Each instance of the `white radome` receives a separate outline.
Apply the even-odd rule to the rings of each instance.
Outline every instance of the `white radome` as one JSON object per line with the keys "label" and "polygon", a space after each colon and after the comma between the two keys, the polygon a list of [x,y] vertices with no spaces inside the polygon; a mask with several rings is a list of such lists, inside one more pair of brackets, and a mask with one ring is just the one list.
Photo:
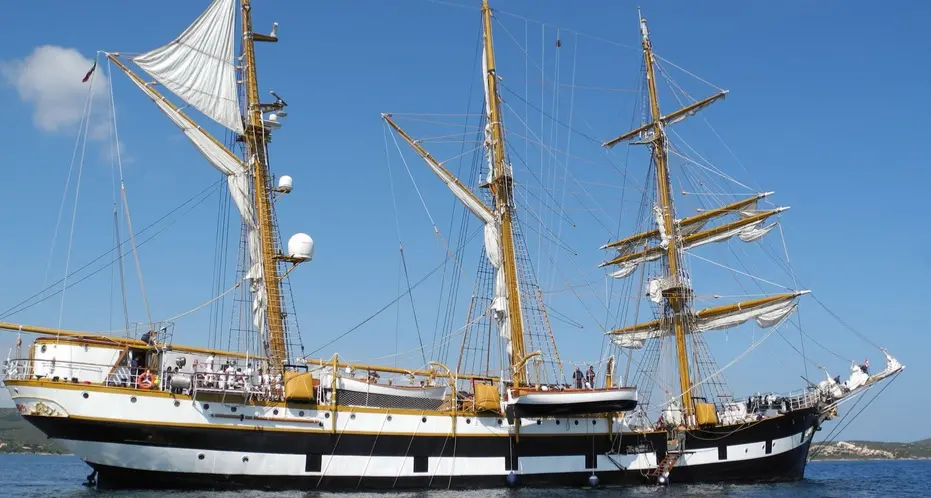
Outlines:
{"label": "white radome", "polygon": [[304,233],[297,233],[290,238],[288,242],[288,251],[289,257],[302,260],[311,260],[313,256],[314,246],[313,239],[308,235]]}
{"label": "white radome", "polygon": [[284,175],[279,178],[278,185],[278,189],[279,191],[287,193],[291,191],[293,187],[293,180],[291,176]]}

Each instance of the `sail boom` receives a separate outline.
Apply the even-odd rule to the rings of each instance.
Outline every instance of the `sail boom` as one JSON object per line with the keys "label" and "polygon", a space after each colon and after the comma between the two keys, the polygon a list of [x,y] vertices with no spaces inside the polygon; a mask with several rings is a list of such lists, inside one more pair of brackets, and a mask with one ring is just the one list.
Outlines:
{"label": "sail boom", "polygon": [[494,213],[466,186],[438,161],[421,145],[392,120],[390,114],[382,114],[382,117],[404,140],[428,165],[434,172],[448,187],[451,191],[465,206],[471,212],[485,223],[492,223],[495,219]]}
{"label": "sail boom", "polygon": [[[764,220],[790,208],[788,207],[780,207],[712,228],[682,237],[682,249],[686,250],[706,243],[724,240],[737,233],[742,228],[754,227]],[[667,250],[660,246],[656,246],[634,253],[623,255],[600,264],[599,267],[628,263],[651,261],[659,258]]]}
{"label": "sail boom", "polygon": [[[166,106],[175,114],[179,117],[188,125],[195,129],[206,138],[219,150],[223,152],[232,160],[236,161],[245,169],[245,165],[239,157],[201,126],[168,99],[153,88],[154,84],[146,82],[128,67],[119,60],[118,54],[112,53],[105,53],[106,57],[115,64],[145,93],[160,107]],[[226,173],[225,169],[217,168],[222,172]]]}
{"label": "sail boom", "polygon": [[[764,192],[752,197],[703,212],[697,215],[681,219],[677,223],[680,228],[687,227],[704,223],[717,217],[741,211],[741,209],[751,205],[761,199],[773,194],[775,192]],[[654,229],[649,231],[640,233],[620,240],[603,245],[601,249],[617,248],[632,245],[642,241],[657,238],[660,234],[658,229]]]}
{"label": "sail boom", "polygon": [[[695,326],[690,328],[690,333],[699,333],[733,327],[753,318],[757,319],[760,327],[770,327],[780,322],[794,310],[796,305],[795,299],[811,291],[803,290],[709,308],[686,314],[686,318],[694,322]],[[605,335],[624,337],[619,343],[632,344],[646,340],[673,335],[670,329],[663,324],[671,322],[662,320],[655,320],[609,331]]]}
{"label": "sail boom", "polygon": [[[729,91],[725,90],[680,109],[659,119],[659,124],[666,126],[680,122],[693,115],[702,109],[710,105],[716,101],[725,97]],[[602,146],[610,148],[619,143],[630,139],[653,128],[656,124],[651,122],[631,131],[610,140],[603,142]]]}
{"label": "sail boom", "polygon": [[227,177],[228,189],[245,225],[249,267],[245,278],[250,281],[250,290],[253,301],[252,306],[253,324],[261,337],[265,338],[266,328],[266,316],[268,308],[268,293],[263,265],[264,259],[261,250],[261,240],[258,221],[251,198],[250,185],[252,178],[248,166],[210,134],[163,96],[111,54],[107,54],[108,58],[116,64],[156,105],[185,135],[211,165]]}

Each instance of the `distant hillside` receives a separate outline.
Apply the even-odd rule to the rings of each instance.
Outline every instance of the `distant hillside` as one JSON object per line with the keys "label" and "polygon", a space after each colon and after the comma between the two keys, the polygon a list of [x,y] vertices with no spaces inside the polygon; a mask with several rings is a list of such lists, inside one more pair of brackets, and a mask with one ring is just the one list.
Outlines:
{"label": "distant hillside", "polygon": [[817,442],[813,443],[810,454],[817,460],[841,459],[845,460],[862,459],[931,459],[931,438],[907,443],[864,441],[839,441],[828,444]]}
{"label": "distant hillside", "polygon": [[14,408],[0,408],[0,453],[53,453],[60,454],[66,452],[56,444],[48,440],[46,436],[25,421]]}

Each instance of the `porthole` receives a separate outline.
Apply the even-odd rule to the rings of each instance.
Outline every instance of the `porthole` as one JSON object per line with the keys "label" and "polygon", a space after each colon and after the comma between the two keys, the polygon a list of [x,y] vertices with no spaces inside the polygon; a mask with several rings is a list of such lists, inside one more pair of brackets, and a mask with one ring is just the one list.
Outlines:
{"label": "porthole", "polygon": [[209,410],[210,405],[206,403],[203,405],[203,409],[206,410],[204,411]]}
{"label": "porthole", "polygon": [[277,415],[279,414],[279,410],[278,409],[274,409],[273,411],[273,415]]}
{"label": "porthole", "polygon": [[304,411],[299,411],[298,415],[299,417],[303,417],[305,415]]}
{"label": "porthole", "polygon": [[86,392],[85,391],[82,395],[82,396],[84,399],[88,399],[89,398],[89,394]]}
{"label": "porthole", "polygon": [[205,458],[205,454],[201,453],[197,456],[198,460],[204,460]]}
{"label": "porthole", "polygon": [[248,463],[249,461],[249,460],[248,456],[245,456],[241,458],[243,463]]}
{"label": "porthole", "polygon": [[233,406],[232,408],[231,406],[231,412],[235,412],[237,411],[237,407]]}
{"label": "porthole", "polygon": [[131,403],[135,403],[137,402],[137,398],[134,396],[130,398]]}
{"label": "porthole", "polygon": [[540,425],[542,424],[542,420],[540,420],[538,419],[536,423],[538,424],[536,425]]}
{"label": "porthole", "polygon": [[579,420],[575,420],[574,423],[575,425],[579,425]]}
{"label": "porthole", "polygon": [[357,419],[356,418],[356,413],[355,415],[354,413],[350,415],[350,419],[353,420]]}
{"label": "porthole", "polygon": [[47,351],[47,346],[44,344],[43,344],[40,349],[41,352],[44,353]]}
{"label": "porthole", "polygon": [[559,420],[557,420],[555,421],[556,425],[560,425],[561,421]]}
{"label": "porthole", "polygon": [[325,418],[330,418],[330,413],[328,412],[326,413],[325,414]]}
{"label": "porthole", "polygon": [[392,416],[390,415],[387,416],[387,420],[388,422],[392,421]]}
{"label": "porthole", "polygon": [[503,423],[502,419],[497,419],[497,423],[498,425],[502,425]]}
{"label": "porthole", "polygon": [[597,421],[596,420],[592,420],[592,424],[595,425],[597,424]]}
{"label": "porthole", "polygon": [[470,424],[471,423],[471,419],[467,418],[466,420],[466,424]]}
{"label": "porthole", "polygon": [[177,407],[181,406],[180,405],[180,401],[176,400],[174,402],[174,406]]}
{"label": "porthole", "polygon": [[426,423],[427,421],[427,417],[422,417],[422,423]]}

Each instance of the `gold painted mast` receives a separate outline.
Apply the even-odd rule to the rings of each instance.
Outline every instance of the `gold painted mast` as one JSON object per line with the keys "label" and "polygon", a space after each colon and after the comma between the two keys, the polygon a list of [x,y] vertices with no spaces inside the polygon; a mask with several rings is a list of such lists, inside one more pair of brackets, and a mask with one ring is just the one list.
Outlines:
{"label": "gold painted mast", "polygon": [[[678,283],[680,266],[676,225],[674,221],[674,208],[667,166],[666,143],[656,86],[652,48],[645,19],[639,13],[642,38],[642,45],[647,74],[653,137],[651,147],[656,170],[656,180],[659,205],[662,211],[662,221],[669,239],[666,251],[668,271],[668,276]],[[693,411],[693,404],[690,391],[692,386],[691,382],[686,339],[687,329],[681,313],[687,305],[686,290],[678,284],[664,294],[673,312],[673,323],[677,354],[682,408],[685,422],[690,425]]]}
{"label": "gold painted mast", "polygon": [[242,41],[244,86],[247,100],[245,131],[244,140],[247,147],[248,157],[253,161],[254,203],[256,210],[263,266],[263,272],[267,295],[267,319],[268,331],[267,353],[271,363],[270,367],[275,371],[280,371],[284,362],[289,358],[284,333],[284,321],[277,264],[279,253],[276,246],[273,218],[273,206],[269,181],[269,174],[266,153],[267,132],[263,125],[263,108],[260,102],[257,78],[254,47],[254,41],[276,42],[278,37],[252,33],[251,0],[242,0],[241,5],[242,27],[243,36]]}
{"label": "gold painted mast", "polygon": [[508,298],[508,317],[510,328],[512,351],[511,357],[512,377],[515,387],[525,382],[525,370],[523,322],[512,226],[513,188],[511,172],[505,160],[505,152],[500,109],[492,31],[492,13],[487,0],[483,0],[482,4],[484,52],[487,90],[488,122],[492,137],[492,155],[494,175],[490,185],[495,198],[495,207],[500,216],[500,234],[502,250],[503,268]]}

